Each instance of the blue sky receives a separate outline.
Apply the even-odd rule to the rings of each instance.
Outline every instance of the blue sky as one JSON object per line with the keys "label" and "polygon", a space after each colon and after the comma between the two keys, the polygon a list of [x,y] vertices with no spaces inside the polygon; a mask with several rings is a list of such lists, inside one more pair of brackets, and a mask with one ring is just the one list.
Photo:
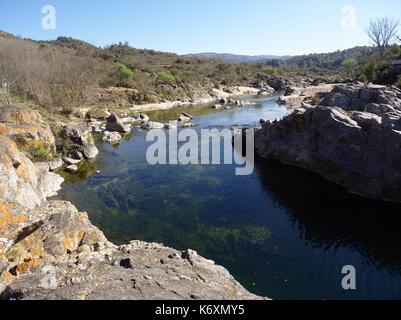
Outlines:
{"label": "blue sky", "polygon": [[[319,52],[327,52],[370,43],[365,33],[370,19],[381,16],[390,16],[401,19],[401,0],[248,0],[84,0],[14,0],[10,1],[0,0],[0,29],[18,35],[35,39],[54,39],[60,35],[69,36],[87,41],[96,45],[106,45],[128,40],[131,46],[180,53],[211,52],[227,52],[239,54],[263,54],[292,55]],[[44,30],[41,26],[42,16],[42,7],[47,4],[54,5],[56,9],[56,30]],[[344,27],[342,9],[347,5],[351,5],[355,8],[356,18],[354,27]]]}

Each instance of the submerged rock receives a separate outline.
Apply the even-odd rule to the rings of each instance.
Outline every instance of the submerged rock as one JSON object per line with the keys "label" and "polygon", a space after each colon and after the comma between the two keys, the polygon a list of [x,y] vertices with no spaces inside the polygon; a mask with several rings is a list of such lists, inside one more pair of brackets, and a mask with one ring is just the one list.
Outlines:
{"label": "submerged rock", "polygon": [[66,170],[72,173],[76,173],[78,170],[78,166],[76,165],[70,165],[66,167]]}
{"label": "submerged rock", "polygon": [[16,219],[14,224],[0,230],[0,238],[5,240],[9,251],[14,252],[14,256],[0,260],[0,299],[8,300],[10,299],[93,300],[105,299],[116,300],[163,299],[179,299],[183,300],[198,299],[262,299],[247,291],[232,277],[226,269],[198,255],[195,251],[189,250],[181,252],[156,243],[133,241],[126,245],[116,246],[108,241],[100,230],[91,224],[86,213],[79,212],[74,206],[67,202],[51,201],[40,207],[27,211],[23,219]]}
{"label": "submerged rock", "polygon": [[103,140],[104,141],[110,144],[119,144],[122,140],[122,138],[120,134],[116,132],[107,132],[107,131],[104,133]]}
{"label": "submerged rock", "polygon": [[148,121],[150,122],[144,123],[141,126],[141,128],[146,130],[155,129],[163,129],[165,126],[165,124],[163,123],[152,121]]}

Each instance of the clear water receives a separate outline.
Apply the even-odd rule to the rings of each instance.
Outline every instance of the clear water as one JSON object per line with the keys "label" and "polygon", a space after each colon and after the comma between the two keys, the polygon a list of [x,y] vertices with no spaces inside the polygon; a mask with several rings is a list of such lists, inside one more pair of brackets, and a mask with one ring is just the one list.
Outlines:
{"label": "clear water", "polygon": [[[77,175],[64,174],[67,180],[59,197],[73,202],[79,209],[88,211],[92,222],[103,230],[108,238],[117,243],[123,243],[135,239],[160,242],[178,249],[190,248],[226,267],[246,288],[255,293],[277,299],[313,299],[401,298],[401,206],[397,205],[366,200],[346,193],[342,188],[302,169],[286,166],[276,162],[257,158],[255,172],[249,176],[235,176],[233,165],[207,166],[149,166],[144,157],[149,142],[145,142],[145,131],[134,130],[117,148],[99,141],[100,155],[95,161],[85,164]],[[258,100],[259,106],[211,112],[210,108],[185,110],[195,115],[196,128],[245,126],[257,124],[260,118],[273,119],[282,117],[289,111],[276,104],[275,97]],[[341,270],[344,265],[354,265],[357,272],[357,291],[344,291],[341,286]],[[167,120],[175,118],[182,110],[177,109],[166,112],[156,112],[151,115],[153,119]]]}

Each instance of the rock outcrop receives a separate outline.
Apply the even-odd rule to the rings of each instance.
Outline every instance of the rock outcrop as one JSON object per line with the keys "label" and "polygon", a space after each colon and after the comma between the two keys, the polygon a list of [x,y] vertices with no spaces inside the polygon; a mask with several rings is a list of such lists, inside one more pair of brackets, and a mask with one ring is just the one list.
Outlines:
{"label": "rock outcrop", "polygon": [[[80,160],[85,159],[91,159],[95,158],[98,154],[98,150],[94,142],[91,132],[91,128],[81,124],[71,124],[63,126],[60,136],[61,139],[58,143],[58,149],[62,151],[66,159]],[[71,161],[64,161],[68,164],[72,165]]]}
{"label": "rock outcrop", "polygon": [[21,105],[11,105],[9,106],[0,106],[0,135],[4,135],[16,142],[21,150],[24,150],[28,155],[32,154],[34,156],[35,150],[42,150],[47,153],[50,154],[55,152],[55,139],[52,131],[50,127],[38,112],[28,107]]}
{"label": "rock outcrop", "polygon": [[115,246],[106,239],[102,232],[91,224],[86,213],[80,213],[70,202],[50,201],[39,207],[29,210],[16,206],[0,206],[0,285],[0,299],[217,299],[259,299],[250,293],[234,280],[227,270],[199,256],[192,249],[181,252],[159,244],[134,241],[127,245]]}
{"label": "rock outcrop", "polygon": [[22,152],[19,151],[17,145],[5,136],[0,136],[0,188],[1,202],[9,204],[17,203],[25,207],[30,208],[43,204],[46,200],[46,198],[55,195],[58,190],[60,190],[63,179],[56,174],[49,172],[49,166],[34,165],[30,159]]}
{"label": "rock outcrop", "polygon": [[[235,281],[228,271],[201,257],[191,250],[180,252],[159,244],[136,241],[118,247],[107,241],[102,232],[90,223],[86,214],[78,212],[76,208],[67,202],[53,201],[19,216],[26,219],[15,220],[13,228],[2,229],[2,238],[9,239],[8,249],[2,256],[1,282],[3,286],[0,298],[5,299],[165,299],[255,299],[259,297],[251,294]],[[3,230],[9,230],[5,235]]]}
{"label": "rock outcrop", "polygon": [[280,121],[272,123],[266,121],[260,130],[256,130],[255,141],[255,147],[258,154],[263,157],[275,159],[287,164],[299,166],[317,173],[328,179],[346,187],[349,192],[358,194],[370,198],[401,202],[401,98],[399,92],[378,86],[365,86],[361,84],[338,86],[333,91],[323,96],[322,105],[315,107],[298,109]]}

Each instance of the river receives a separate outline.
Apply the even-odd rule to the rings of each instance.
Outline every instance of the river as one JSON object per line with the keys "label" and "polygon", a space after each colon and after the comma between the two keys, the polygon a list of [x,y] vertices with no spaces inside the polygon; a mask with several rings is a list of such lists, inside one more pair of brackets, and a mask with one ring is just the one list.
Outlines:
{"label": "river", "polygon": [[[382,202],[371,201],[346,193],[342,187],[333,184],[312,173],[272,161],[256,158],[254,173],[248,176],[235,176],[234,165],[148,165],[145,155],[150,142],[145,142],[146,131],[135,129],[118,147],[98,141],[100,154],[96,160],[86,163],[76,175],[64,174],[66,181],[58,198],[71,201],[81,210],[87,211],[92,222],[103,230],[108,239],[119,244],[134,239],[161,243],[179,249],[190,248],[226,267],[241,284],[254,293],[276,299],[320,299],[401,298],[401,231],[401,206]],[[229,128],[240,126],[256,126],[261,118],[273,120],[284,116],[289,110],[277,104],[277,96],[255,100],[259,105],[227,110],[212,111],[209,107],[184,110],[194,115],[197,130],[210,127]],[[356,268],[357,290],[346,291],[341,287],[342,267],[349,264]],[[175,118],[183,109],[150,113],[152,120],[166,121]]]}

